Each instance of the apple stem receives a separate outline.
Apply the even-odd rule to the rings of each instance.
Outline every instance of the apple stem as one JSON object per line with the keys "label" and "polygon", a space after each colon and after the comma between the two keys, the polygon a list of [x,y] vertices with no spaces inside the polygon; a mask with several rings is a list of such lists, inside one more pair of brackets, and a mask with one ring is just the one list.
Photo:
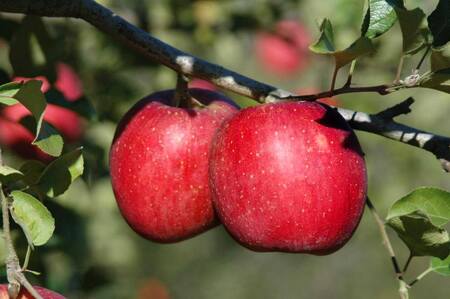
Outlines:
{"label": "apple stem", "polygon": [[383,243],[388,252],[389,253],[396,277],[399,283],[400,288],[399,289],[400,298],[404,299],[408,298],[408,289],[409,285],[405,282],[403,277],[403,273],[400,269],[399,264],[390,240],[386,230],[384,222],[381,218],[368,196],[366,199],[366,204],[374,218],[376,223],[378,227],[383,240]]}
{"label": "apple stem", "polygon": [[186,76],[181,73],[178,73],[175,93],[173,99],[173,103],[172,103],[174,107],[191,108],[192,108],[193,104],[191,100],[191,96],[189,92],[188,84],[189,80]]}
{"label": "apple stem", "polygon": [[[9,201],[8,197],[4,194],[2,185],[0,182],[0,198],[2,211],[3,229],[3,235],[6,246],[6,250],[7,252],[5,261],[7,274],[8,285],[8,289],[9,297],[13,299],[17,298],[20,291],[20,285],[24,286],[32,296],[37,299],[43,299],[39,294],[28,281],[24,275],[16,252],[13,244],[11,235],[9,217]],[[0,150],[0,166],[3,165],[1,148]]]}

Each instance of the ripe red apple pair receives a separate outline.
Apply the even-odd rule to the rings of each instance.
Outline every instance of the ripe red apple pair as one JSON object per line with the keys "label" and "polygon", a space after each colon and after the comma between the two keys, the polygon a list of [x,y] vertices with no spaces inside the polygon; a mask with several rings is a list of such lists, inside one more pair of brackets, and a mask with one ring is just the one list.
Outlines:
{"label": "ripe red apple pair", "polygon": [[[0,144],[6,146],[11,149],[16,153],[25,158],[37,159],[43,161],[50,161],[52,158],[31,144],[34,138],[33,134],[27,129],[19,123],[21,119],[31,114],[25,107],[20,104],[4,107],[0,112]],[[80,139],[82,134],[83,128],[82,121],[76,113],[68,109],[52,104],[48,104],[44,116],[44,120],[54,126],[62,135],[66,142],[74,142]],[[60,62],[57,66],[57,79],[54,85],[56,89],[60,91],[68,101],[77,101],[82,95],[82,90],[81,81],[71,67]],[[41,89],[45,94],[50,88],[50,84],[46,78],[42,76],[34,78],[43,82]],[[12,80],[18,82],[30,80],[32,78],[16,77]]]}
{"label": "ripe red apple pair", "polygon": [[324,254],[337,250],[349,240],[361,217],[366,195],[366,171],[363,156],[355,135],[345,121],[334,109],[322,104],[306,102],[286,102],[262,105],[238,111],[231,101],[216,92],[199,89],[190,89],[191,96],[205,105],[205,108],[179,108],[170,106],[174,91],[157,92],[139,102],[124,116],[119,125],[110,151],[110,162],[112,185],[121,213],[132,228],[146,238],[160,242],[172,242],[189,238],[210,228],[221,222],[235,239],[248,248],[260,251],[279,251]]}

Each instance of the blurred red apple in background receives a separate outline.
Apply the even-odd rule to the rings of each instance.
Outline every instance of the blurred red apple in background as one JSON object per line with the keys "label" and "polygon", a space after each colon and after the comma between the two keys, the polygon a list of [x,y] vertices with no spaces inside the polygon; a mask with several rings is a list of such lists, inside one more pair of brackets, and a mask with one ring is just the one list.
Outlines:
{"label": "blurred red apple in background", "polygon": [[[36,291],[41,295],[43,299],[65,299],[67,298],[57,293],[39,286],[33,286]],[[21,287],[21,289],[17,298],[15,299],[34,299],[34,297],[23,287]],[[7,284],[0,284],[0,299],[9,299],[8,288]]]}
{"label": "blurred red apple in background", "polygon": [[216,225],[217,221],[213,206],[208,180],[208,159],[213,136],[222,123],[236,113],[237,109],[228,98],[216,92],[202,89],[189,89],[190,95],[205,106],[191,108],[175,107],[171,106],[175,91],[168,90],[155,93],[138,102],[120,121],[110,151],[110,171],[113,190],[121,213],[132,229],[147,239],[165,243],[178,241],[192,237]]}
{"label": "blurred red apple in background", "polygon": [[257,35],[255,41],[255,50],[256,56],[259,62],[267,72],[282,76],[288,76],[305,68],[307,64],[308,56],[308,49],[311,39],[306,27],[300,23],[292,20],[285,20],[277,23],[273,32],[262,32]]}
{"label": "blurred red apple in background", "polygon": [[189,87],[192,88],[199,88],[213,91],[217,91],[218,89],[216,86],[208,81],[201,79],[195,78],[189,82]]}
{"label": "blurred red apple in background", "polygon": [[[4,107],[0,112],[0,144],[5,145],[10,148],[18,154],[25,158],[33,158],[45,161],[52,159],[30,143],[34,138],[33,134],[19,123],[21,119],[31,114],[25,107],[20,104],[10,106]],[[81,138],[83,131],[83,126],[82,121],[76,113],[68,109],[52,104],[47,104],[43,119],[54,126],[61,134],[67,143],[75,142]],[[55,83],[55,88],[62,93],[68,101],[75,101],[82,96],[82,86],[79,78],[71,67],[60,62],[57,66],[57,79]],[[14,77],[13,81],[19,82],[33,79],[37,79],[43,82],[41,89],[44,93],[50,89],[50,85],[48,81],[45,77],[39,76],[35,78]]]}
{"label": "blurred red apple in background", "polygon": [[155,278],[151,278],[147,280],[146,280],[139,289],[137,297],[137,299],[170,299],[169,291],[168,290],[165,284],[159,280]]}

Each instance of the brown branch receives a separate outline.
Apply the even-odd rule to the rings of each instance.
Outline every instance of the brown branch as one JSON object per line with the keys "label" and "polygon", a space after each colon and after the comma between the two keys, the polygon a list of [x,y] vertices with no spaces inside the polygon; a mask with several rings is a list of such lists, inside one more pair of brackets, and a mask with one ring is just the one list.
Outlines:
{"label": "brown branch", "polygon": [[[93,0],[0,0],[0,11],[51,17],[65,17],[80,18],[88,22],[100,30],[117,39],[151,59],[165,65],[178,73],[182,73],[190,77],[197,77],[209,81],[218,86],[241,95],[251,98],[261,103],[276,102],[282,100],[302,100],[311,101],[316,99],[345,93],[366,92],[375,92],[381,95],[387,94],[403,88],[412,88],[416,86],[407,86],[396,83],[385,85],[358,87],[344,85],[343,87],[333,90],[310,95],[295,96],[289,92],[283,90],[255,80],[215,64],[206,61],[177,49],[148,34],[143,30],[131,24],[122,18]],[[450,138],[436,135],[395,122],[391,119],[340,108],[338,110],[353,128],[383,136],[400,142],[418,147],[433,153],[441,162],[444,169],[450,172]]]}

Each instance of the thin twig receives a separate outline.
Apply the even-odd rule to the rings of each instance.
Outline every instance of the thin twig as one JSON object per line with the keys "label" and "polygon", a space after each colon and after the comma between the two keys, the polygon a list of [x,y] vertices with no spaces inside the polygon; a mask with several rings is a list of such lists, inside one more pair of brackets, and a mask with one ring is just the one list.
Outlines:
{"label": "thin twig", "polygon": [[419,70],[423,63],[431,48],[431,45],[429,45],[426,49],[422,57],[421,58],[421,59],[415,69],[418,70]]}
{"label": "thin twig", "polygon": [[[3,230],[3,235],[6,246],[6,257],[5,261],[7,273],[8,287],[8,291],[10,298],[16,298],[20,291],[20,287],[21,285],[25,287],[31,295],[38,299],[43,299],[39,294],[28,281],[22,272],[19,259],[15,250],[11,236],[9,217],[9,203],[8,198],[3,192],[2,186],[0,182],[0,202],[2,210]],[[0,148],[0,165],[3,165],[2,154]]]}
{"label": "thin twig", "polygon": [[412,286],[416,284],[418,282],[428,274],[432,272],[434,270],[430,267],[428,268],[414,279],[409,285]]}
{"label": "thin twig", "polygon": [[402,272],[405,273],[407,270],[414,256],[410,253],[406,262],[403,268]]}
{"label": "thin twig", "polygon": [[355,60],[357,59],[353,60],[350,66],[350,67],[347,80],[345,84],[344,83],[344,87],[350,87],[350,86],[352,82],[353,73],[356,65],[357,60]]}
{"label": "thin twig", "polygon": [[403,54],[400,58],[397,68],[396,75],[394,80],[394,84],[398,84],[400,80],[401,76],[401,73],[403,68],[404,60],[405,56]]}
{"label": "thin twig", "polygon": [[336,65],[334,68],[334,69],[332,77],[331,85],[330,90],[332,92],[334,91],[336,82],[337,76],[339,70]]}

